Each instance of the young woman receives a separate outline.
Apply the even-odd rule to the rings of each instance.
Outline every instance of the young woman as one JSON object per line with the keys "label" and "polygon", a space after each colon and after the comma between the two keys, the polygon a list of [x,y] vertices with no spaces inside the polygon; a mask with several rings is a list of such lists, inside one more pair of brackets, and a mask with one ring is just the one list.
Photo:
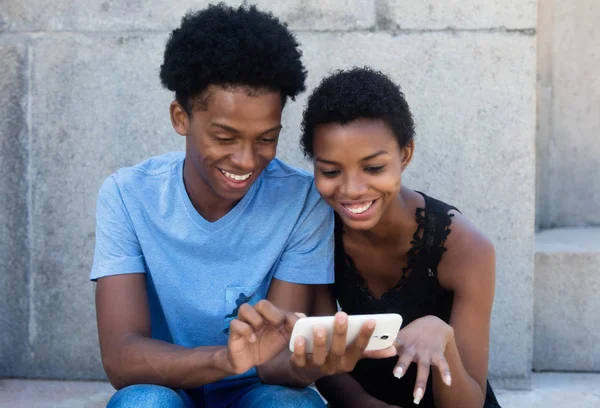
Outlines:
{"label": "young woman", "polygon": [[495,253],[491,241],[454,207],[402,185],[402,176],[411,161],[415,147],[413,119],[403,93],[386,75],[367,68],[355,69],[338,71],[323,81],[310,97],[304,114],[302,144],[306,155],[314,160],[315,183],[320,194],[336,212],[336,258],[335,285],[319,294],[319,314],[332,314],[336,312],[335,299],[346,314],[399,313],[405,319],[396,339],[397,357],[378,360],[364,359],[349,373],[326,377],[318,381],[318,388],[332,406],[420,406],[444,408],[499,407],[487,380],[490,317],[493,302],[495,278]]}

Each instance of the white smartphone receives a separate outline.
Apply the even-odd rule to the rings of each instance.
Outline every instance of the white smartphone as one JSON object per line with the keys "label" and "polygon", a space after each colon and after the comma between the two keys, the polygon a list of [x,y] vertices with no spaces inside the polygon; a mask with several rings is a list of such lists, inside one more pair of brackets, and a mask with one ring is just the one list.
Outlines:
{"label": "white smartphone", "polygon": [[[371,319],[375,321],[376,325],[368,345],[365,350],[369,351],[386,349],[392,345],[400,329],[402,322],[402,317],[398,314],[372,314],[368,315],[348,315],[348,327],[346,339],[346,346],[355,340],[364,322]],[[332,341],[334,322],[334,316],[321,316],[319,317],[308,317],[299,319],[294,326],[289,345],[291,351],[294,352],[294,344],[297,337],[302,336],[306,339],[306,353],[312,353],[313,347],[313,334],[315,326],[326,328],[327,334],[326,349],[329,350]]]}

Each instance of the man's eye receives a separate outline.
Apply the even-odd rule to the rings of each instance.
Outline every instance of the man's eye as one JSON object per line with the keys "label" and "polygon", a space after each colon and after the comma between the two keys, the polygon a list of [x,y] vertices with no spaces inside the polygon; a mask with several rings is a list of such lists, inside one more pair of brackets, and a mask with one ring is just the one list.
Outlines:
{"label": "man's eye", "polygon": [[216,141],[223,143],[229,143],[235,141],[235,138],[231,137],[227,137],[213,136]]}
{"label": "man's eye", "polygon": [[262,138],[258,140],[261,142],[266,143],[273,143],[277,141],[277,138]]}

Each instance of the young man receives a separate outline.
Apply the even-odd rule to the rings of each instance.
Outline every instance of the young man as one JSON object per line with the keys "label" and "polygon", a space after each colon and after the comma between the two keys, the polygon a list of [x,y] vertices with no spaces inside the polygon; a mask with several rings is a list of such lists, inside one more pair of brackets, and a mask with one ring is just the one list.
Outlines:
{"label": "young man", "polygon": [[222,4],[185,16],[179,29],[174,30],[167,44],[160,76],[163,85],[176,94],[169,111],[175,132],[186,137],[186,151],[154,157],[134,167],[120,169],[104,182],[97,200],[96,246],[91,279],[97,281],[96,294],[97,318],[103,365],[111,382],[118,390],[108,407],[167,407],[204,406],[215,407],[324,406],[315,391],[264,384],[268,382],[303,387],[311,376],[298,375],[285,352],[291,329],[297,317],[289,311],[309,313],[315,285],[333,282],[333,213],[320,198],[310,174],[294,169],[275,159],[284,102],[303,91],[306,74],[294,36],[274,17],[251,7],[230,8]]}

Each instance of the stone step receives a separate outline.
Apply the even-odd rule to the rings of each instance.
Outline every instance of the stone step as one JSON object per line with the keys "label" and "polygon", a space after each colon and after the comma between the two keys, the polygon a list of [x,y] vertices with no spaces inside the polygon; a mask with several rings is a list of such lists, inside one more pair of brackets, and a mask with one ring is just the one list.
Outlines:
{"label": "stone step", "polygon": [[[103,408],[114,391],[108,382],[92,382],[21,380],[0,379],[0,408]],[[496,390],[499,401],[503,408],[517,407],[522,408],[591,408],[600,406],[600,374],[554,373],[534,373],[532,377],[532,390],[526,391]]]}
{"label": "stone step", "polygon": [[540,371],[600,371],[600,228],[581,228],[573,229],[565,228],[542,231],[536,235],[535,271],[534,286],[534,330],[533,369]]}

